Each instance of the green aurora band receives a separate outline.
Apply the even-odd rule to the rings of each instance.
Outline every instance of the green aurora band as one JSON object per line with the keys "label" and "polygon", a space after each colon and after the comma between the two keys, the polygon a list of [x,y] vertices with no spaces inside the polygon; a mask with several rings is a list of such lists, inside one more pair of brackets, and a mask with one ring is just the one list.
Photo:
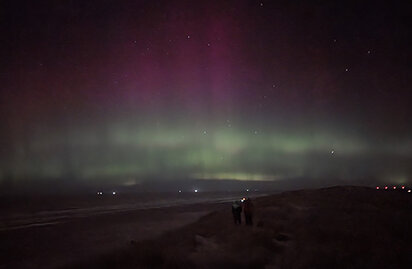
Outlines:
{"label": "green aurora band", "polygon": [[219,127],[199,124],[171,127],[165,124],[138,124],[134,125],[129,122],[117,123],[104,128],[73,128],[58,132],[35,131],[26,139],[26,144],[18,141],[11,146],[11,153],[2,164],[2,180],[10,177],[14,179],[35,178],[74,178],[82,180],[113,180],[120,184],[134,184],[149,178],[174,179],[188,178],[207,179],[262,180],[273,180],[298,177],[359,177],[372,176],[402,183],[407,182],[411,171],[408,164],[412,155],[412,141],[400,141],[396,144],[385,143],[380,147],[374,143],[341,133],[331,133],[316,127],[304,132],[299,130],[266,128],[267,129],[238,128],[230,122],[223,123]]}

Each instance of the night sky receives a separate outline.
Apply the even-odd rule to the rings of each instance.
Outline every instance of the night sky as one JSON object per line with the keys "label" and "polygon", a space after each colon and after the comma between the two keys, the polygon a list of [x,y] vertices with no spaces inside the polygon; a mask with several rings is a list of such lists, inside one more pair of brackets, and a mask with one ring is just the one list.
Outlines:
{"label": "night sky", "polygon": [[389,1],[130,1],[101,0],[91,1],[2,1],[0,9],[1,40],[0,95],[0,182],[15,182],[44,180],[94,182],[109,181],[118,184],[132,185],[145,180],[200,179],[274,180],[288,178],[372,178],[398,183],[412,182],[412,113],[410,31],[406,21],[412,7]]}

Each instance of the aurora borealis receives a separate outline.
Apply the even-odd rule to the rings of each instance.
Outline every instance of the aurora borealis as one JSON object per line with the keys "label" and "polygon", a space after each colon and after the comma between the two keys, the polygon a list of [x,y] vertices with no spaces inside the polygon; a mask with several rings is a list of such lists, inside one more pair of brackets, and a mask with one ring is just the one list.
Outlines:
{"label": "aurora borealis", "polygon": [[41,4],[29,1],[6,1],[1,4],[2,32],[1,56],[3,64],[1,70],[0,115],[0,181],[12,181],[48,179],[98,182],[104,180],[127,185],[154,178],[161,180],[180,179],[206,179],[273,180],[288,178],[321,177],[357,178],[368,177],[400,183],[412,182],[412,154],[410,35],[406,24],[407,8],[381,1],[352,1],[341,3],[330,1],[313,1],[302,3],[283,1],[108,1],[46,1]]}

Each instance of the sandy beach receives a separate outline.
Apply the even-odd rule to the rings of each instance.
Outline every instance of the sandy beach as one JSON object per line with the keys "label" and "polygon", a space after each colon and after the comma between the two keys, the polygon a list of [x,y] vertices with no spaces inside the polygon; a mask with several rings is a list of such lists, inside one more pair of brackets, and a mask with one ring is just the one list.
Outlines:
{"label": "sandy beach", "polygon": [[411,217],[412,198],[409,192],[398,190],[377,190],[365,187],[332,187],[323,189],[291,191],[278,194],[252,198],[255,208],[253,226],[235,225],[230,211],[232,197],[210,196],[179,200],[181,204],[165,207],[145,204],[146,208],[133,209],[121,203],[99,212],[95,207],[80,210],[81,214],[72,208],[66,216],[55,221],[49,221],[53,214],[46,215],[46,222],[27,223],[22,225],[11,222],[6,223],[3,218],[1,236],[1,268],[303,268],[410,268],[412,245]]}
{"label": "sandy beach", "polygon": [[[75,202],[69,203],[65,201],[58,205],[50,206],[49,202],[37,201],[37,205],[33,205],[24,207],[14,206],[13,211],[9,208],[8,213],[1,216],[0,229],[1,242],[0,247],[0,268],[55,268],[69,265],[76,262],[86,261],[127,246],[132,242],[153,238],[160,235],[165,231],[178,228],[193,222],[212,211],[226,206],[225,197],[219,194],[201,194],[197,196],[174,197],[174,200],[170,201],[170,195],[165,195],[150,199],[131,199],[125,195],[116,200],[112,197],[107,197],[105,201],[101,200],[86,199],[87,203],[79,199]],[[73,206],[67,208],[68,204]]]}
{"label": "sandy beach", "polygon": [[183,227],[167,232],[154,239],[137,242],[89,263],[77,264],[75,268],[145,268],[300,268],[409,268],[412,261],[410,254],[412,250],[412,232],[410,228],[412,201],[410,194],[405,191],[387,191],[364,187],[334,187],[321,189],[293,191],[254,199],[255,209],[254,226],[234,225],[229,208],[215,210],[197,221]]}

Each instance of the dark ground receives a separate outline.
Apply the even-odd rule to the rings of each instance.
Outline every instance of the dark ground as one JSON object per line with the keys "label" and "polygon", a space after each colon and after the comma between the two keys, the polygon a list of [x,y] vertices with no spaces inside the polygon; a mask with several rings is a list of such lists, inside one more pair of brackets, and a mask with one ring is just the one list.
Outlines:
{"label": "dark ground", "polygon": [[[41,225],[16,225],[2,221],[0,232],[0,268],[410,268],[412,248],[412,194],[402,191],[387,191],[361,187],[335,187],[326,189],[293,191],[254,199],[255,208],[254,227],[234,226],[229,203],[197,203],[172,207],[117,211],[102,214],[66,215],[56,223],[40,222]],[[101,201],[104,207],[113,202]]]}
{"label": "dark ground", "polygon": [[[87,211],[80,214],[65,214],[57,216],[53,214],[49,217],[36,219],[22,219],[23,225],[16,225],[15,220],[11,223],[2,220],[0,227],[0,268],[55,268],[93,259],[98,259],[99,256],[125,247],[133,240],[142,240],[156,237],[165,231],[183,226],[195,221],[211,211],[209,204],[193,204],[164,208],[158,208],[130,210],[115,212]],[[212,208],[222,208],[222,204],[216,204]]]}
{"label": "dark ground", "polygon": [[235,226],[231,216],[230,208],[218,209],[192,224],[165,233],[156,239],[137,242],[132,242],[127,246],[112,253],[102,256],[94,261],[83,262],[73,267],[94,268],[409,268],[412,263],[412,211],[412,195],[404,191],[380,191],[364,187],[335,187],[323,189],[294,191],[256,199],[255,227]]}

